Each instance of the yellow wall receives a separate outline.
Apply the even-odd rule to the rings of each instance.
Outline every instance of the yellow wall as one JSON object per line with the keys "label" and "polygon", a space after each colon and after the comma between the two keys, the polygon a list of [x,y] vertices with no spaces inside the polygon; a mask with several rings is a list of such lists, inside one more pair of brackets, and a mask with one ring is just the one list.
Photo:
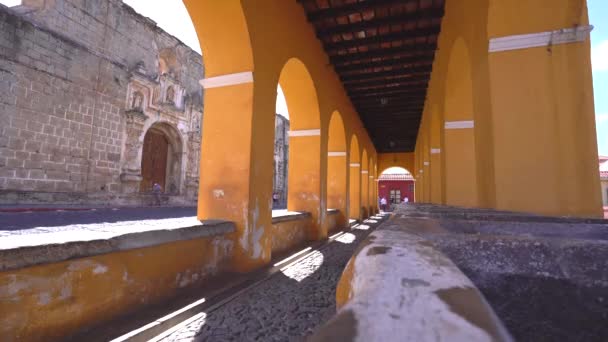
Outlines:
{"label": "yellow wall", "polygon": [[[513,0],[463,0],[447,2],[439,41],[418,141],[416,157],[421,158],[428,153],[427,149],[438,147],[424,145],[428,130],[431,134],[431,145],[440,144],[441,154],[431,157],[431,166],[439,165],[437,172],[432,171],[430,190],[432,202],[475,207],[487,207],[552,215],[590,216],[597,217],[601,215],[600,196],[596,193],[598,178],[589,45],[589,38],[585,42],[488,53],[489,39],[513,35],[535,33],[588,24],[585,0]],[[446,121],[459,121],[474,120],[474,128],[449,130],[443,127]],[[424,125],[430,119],[431,125]]]}
{"label": "yellow wall", "polygon": [[162,245],[31,267],[0,273],[0,334],[2,341],[47,341],[60,339],[70,334],[130,312],[144,305],[158,302],[171,297],[184,288],[199,285],[212,275],[226,270],[230,266],[233,242],[222,236],[170,243]]}
{"label": "yellow wall", "polygon": [[[311,26],[307,21],[301,5],[293,1],[255,0],[184,0],[185,4],[193,20],[202,47],[207,77],[252,71],[254,82],[205,90],[201,175],[199,198],[199,218],[224,218],[236,222],[238,232],[235,247],[236,267],[244,272],[268,263],[271,257],[271,207],[274,113],[277,87],[282,70],[288,61],[295,58],[304,65],[314,87],[316,101],[309,95],[308,86],[299,85],[295,76],[293,89],[285,94],[290,113],[319,112],[319,127],[307,126],[311,120],[296,129],[321,129],[321,135],[317,147],[305,149],[308,160],[315,168],[318,179],[312,177],[310,186],[289,195],[292,203],[300,195],[307,195],[305,210],[313,213],[315,220],[311,229],[311,236],[318,239],[327,236],[327,227],[325,214],[327,190],[327,133],[331,113],[338,110],[342,116],[347,138],[357,135],[361,152],[365,148],[370,156],[375,157],[375,149],[351,104],[336,74],[327,68],[328,60]],[[293,98],[292,94],[304,94],[294,106]],[[290,209],[301,210],[301,203],[293,203]],[[226,134],[239,138],[226,140]]]}
{"label": "yellow wall", "polygon": [[303,244],[307,241],[307,231],[311,225],[312,217],[305,217],[303,218],[291,219],[289,220],[278,222],[272,224],[272,253],[283,253]]}
{"label": "yellow wall", "polygon": [[403,168],[407,170],[414,175],[416,171],[414,167],[414,153],[380,153],[377,160],[378,166],[377,165],[378,171],[378,178],[387,168],[394,167],[399,167]]}

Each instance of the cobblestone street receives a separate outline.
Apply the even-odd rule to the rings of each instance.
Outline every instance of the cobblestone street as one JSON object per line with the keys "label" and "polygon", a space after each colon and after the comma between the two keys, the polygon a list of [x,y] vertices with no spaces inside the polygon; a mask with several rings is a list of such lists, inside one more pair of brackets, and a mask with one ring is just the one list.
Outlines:
{"label": "cobblestone street", "polygon": [[372,229],[363,224],[359,229],[355,228],[339,236],[336,240],[289,267],[275,274],[256,286],[245,291],[229,302],[212,311],[199,314],[198,318],[184,325],[176,331],[161,340],[165,342],[186,341],[295,341],[302,340],[313,332],[315,328],[328,320],[335,312],[335,297],[336,287],[345,266],[357,246]]}

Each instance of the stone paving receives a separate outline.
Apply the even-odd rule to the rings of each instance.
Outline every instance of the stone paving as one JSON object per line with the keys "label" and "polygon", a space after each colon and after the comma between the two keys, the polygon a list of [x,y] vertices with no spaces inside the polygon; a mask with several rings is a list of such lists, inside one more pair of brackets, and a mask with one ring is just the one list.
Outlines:
{"label": "stone paving", "polygon": [[188,341],[299,341],[312,334],[315,328],[324,323],[335,314],[335,293],[337,284],[344,268],[357,246],[372,229],[366,224],[347,232],[320,250],[312,253],[292,266],[275,274],[256,286],[245,291],[229,302],[210,312],[202,313],[200,318],[193,321],[163,339],[163,342]]}

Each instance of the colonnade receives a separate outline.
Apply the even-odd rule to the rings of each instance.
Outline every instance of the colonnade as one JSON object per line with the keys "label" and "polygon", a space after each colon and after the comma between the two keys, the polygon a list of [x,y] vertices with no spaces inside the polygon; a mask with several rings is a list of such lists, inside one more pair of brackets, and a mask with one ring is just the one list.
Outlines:
{"label": "colonnade", "polygon": [[283,89],[291,118],[288,210],[311,212],[314,221],[307,233],[311,241],[327,237],[326,212],[328,208],[340,209],[342,225],[350,218],[365,218],[377,210],[377,176],[388,166],[400,166],[412,171],[416,179],[416,201],[470,207],[484,207],[552,215],[601,216],[590,61],[589,27],[585,0],[475,0],[447,1],[415,151],[410,153],[378,153],[342,86],[300,5],[295,1],[261,0],[184,0],[200,39],[205,63],[203,132],[198,217],[202,219],[223,219],[236,222],[235,261],[237,270],[249,270],[268,263],[271,257],[270,242],[274,113],[277,84]]}

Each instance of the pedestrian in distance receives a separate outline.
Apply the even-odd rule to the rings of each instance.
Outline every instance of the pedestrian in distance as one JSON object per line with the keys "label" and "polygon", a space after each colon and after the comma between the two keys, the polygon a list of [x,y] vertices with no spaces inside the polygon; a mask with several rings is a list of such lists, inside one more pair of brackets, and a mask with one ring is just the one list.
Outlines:
{"label": "pedestrian in distance", "polygon": [[155,201],[154,205],[157,206],[161,206],[161,194],[162,188],[160,184],[156,183],[154,183],[152,189]]}
{"label": "pedestrian in distance", "polygon": [[386,212],[386,208],[387,202],[386,198],[382,197],[380,201],[382,211]]}

